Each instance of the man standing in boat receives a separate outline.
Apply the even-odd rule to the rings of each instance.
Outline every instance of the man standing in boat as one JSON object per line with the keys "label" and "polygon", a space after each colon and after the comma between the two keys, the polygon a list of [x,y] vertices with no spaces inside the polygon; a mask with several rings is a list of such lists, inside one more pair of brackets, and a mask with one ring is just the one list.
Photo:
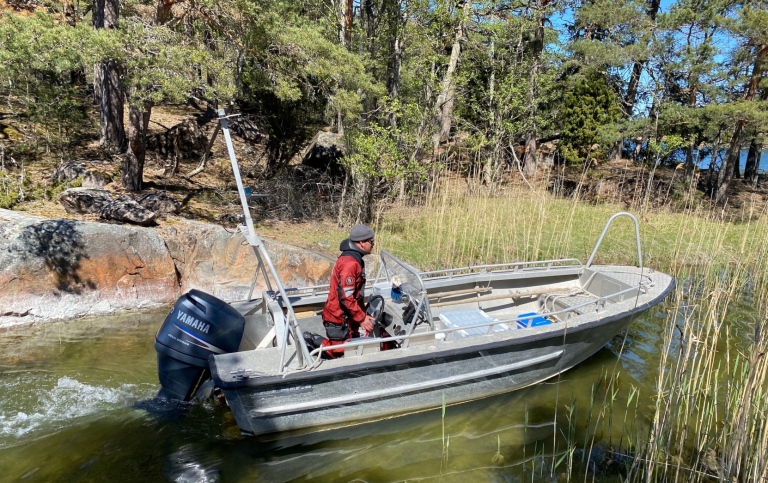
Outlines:
{"label": "man standing in boat", "polygon": [[[334,266],[331,276],[328,296],[322,315],[327,337],[321,345],[325,347],[342,344],[352,337],[358,337],[360,329],[367,331],[373,331],[373,319],[366,314],[364,301],[365,267],[363,256],[371,253],[374,245],[374,231],[366,225],[355,225],[351,230],[349,238],[341,242],[340,247],[341,253]],[[344,353],[344,349],[326,350],[327,356],[333,358],[341,357]]]}

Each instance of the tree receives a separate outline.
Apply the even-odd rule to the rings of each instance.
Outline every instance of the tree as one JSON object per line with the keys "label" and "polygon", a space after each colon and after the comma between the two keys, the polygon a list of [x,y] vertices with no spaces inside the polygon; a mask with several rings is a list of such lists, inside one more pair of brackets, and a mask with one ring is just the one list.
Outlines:
{"label": "tree", "polygon": [[762,8],[747,3],[738,12],[738,17],[734,27],[736,31],[744,40],[744,51],[753,62],[743,90],[743,101],[745,109],[739,114],[724,161],[718,176],[715,200],[717,204],[725,203],[731,181],[739,163],[743,140],[745,126],[756,117],[763,114],[754,101],[760,82],[768,65],[768,30],[764,28],[768,23],[768,13]]}
{"label": "tree", "polygon": [[[388,98],[395,103],[399,100],[402,69],[404,54],[404,43],[405,31],[407,20],[407,10],[401,6],[399,0],[386,0],[387,26],[390,47],[388,56],[386,85]],[[393,130],[397,130],[397,116],[394,111],[390,111],[388,115],[390,126]]]}
{"label": "tree", "polygon": [[[163,25],[151,25],[138,21],[127,22],[122,33],[123,64],[129,111],[128,147],[126,152],[122,180],[123,187],[132,191],[140,191],[143,186],[143,175],[146,150],[146,134],[153,106],[162,103],[177,103],[185,101],[195,89],[209,99],[220,98],[227,99],[233,95],[231,84],[227,86],[231,79],[221,60],[210,54],[202,40],[180,34]],[[207,80],[214,77],[219,81],[216,85],[210,86]],[[209,69],[215,76],[206,75]]]}
{"label": "tree", "polygon": [[619,97],[609,85],[605,77],[594,71],[590,71],[583,75],[575,76],[570,87],[568,87],[562,101],[562,108],[560,116],[562,124],[561,140],[559,148],[566,161],[570,163],[583,163],[598,155],[594,145],[601,143],[600,132],[603,127],[619,120],[621,113]]}
{"label": "tree", "polygon": [[[761,148],[765,143],[763,140],[768,129],[768,123],[764,117],[761,122],[756,124],[751,134],[751,140],[749,144],[749,148],[745,165],[743,181],[753,187],[757,185],[758,179],[758,168],[762,150]],[[760,96],[760,103],[764,106],[768,106],[768,82],[763,78],[763,82],[762,92]]]}
{"label": "tree", "polygon": [[529,91],[529,109],[532,122],[526,137],[525,148],[523,162],[523,174],[530,177],[536,173],[537,165],[537,145],[538,125],[537,121],[539,97],[539,79],[541,67],[541,58],[544,47],[544,26],[548,18],[547,8],[552,0],[538,0],[533,9],[535,13],[534,17],[535,27],[532,44],[532,63],[528,85]]}
{"label": "tree", "polygon": [[[83,101],[82,86],[77,83],[79,76],[73,76],[72,72],[79,72],[86,67],[92,67],[97,59],[94,48],[95,33],[91,27],[85,24],[70,25],[59,21],[50,14],[39,12],[31,16],[3,14],[0,19],[0,89],[7,107],[5,115],[11,118],[19,116],[40,126],[32,133],[43,132],[43,147],[47,153],[57,148],[57,155],[63,158],[67,157],[66,149],[73,138],[73,134],[84,128],[87,120],[87,108]],[[34,157],[37,153],[36,146],[27,156]]]}
{"label": "tree", "polygon": [[761,150],[757,135],[750,142],[746,160],[743,181],[753,187],[757,185],[758,177],[758,168]]}
{"label": "tree", "polygon": [[[743,140],[745,126],[750,119],[746,116],[740,116],[736,123],[721,169],[718,176],[717,187],[715,194],[715,203],[722,204],[726,201],[730,184],[739,163]],[[754,57],[755,61],[744,96],[744,101],[748,102],[753,100],[758,83],[762,76],[765,69],[764,60],[768,51],[768,45],[762,44],[755,49]],[[753,107],[748,105],[748,108]]]}
{"label": "tree", "polygon": [[[620,158],[625,138],[633,135],[638,126],[631,121],[636,117],[646,117],[637,111],[638,101],[641,96],[641,81],[648,62],[653,55],[657,30],[656,18],[659,8],[658,0],[633,0],[625,2],[614,2],[607,0],[588,0],[575,10],[574,23],[571,28],[572,41],[568,47],[577,61],[588,70],[605,72],[605,78],[620,99],[621,115],[614,126],[606,126],[603,142],[609,150],[608,159],[615,160]],[[653,101],[640,104],[646,109]],[[641,122],[644,127],[649,124]]]}
{"label": "tree", "polygon": [[470,16],[472,5],[472,0],[461,0],[458,4],[461,8],[455,23],[454,37],[449,60],[447,67],[442,79],[440,92],[436,100],[436,106],[435,123],[438,130],[434,138],[434,147],[436,151],[441,143],[447,142],[450,134],[456,92],[455,91],[455,76],[461,51],[461,43],[465,35],[465,25]]}
{"label": "tree", "polygon": [[726,74],[721,63],[716,60],[723,55],[718,41],[730,4],[730,0],[680,0],[672,6],[669,13],[662,15],[659,24],[663,31],[659,43],[661,48],[658,75],[662,82],[664,100],[660,107],[664,132],[676,134],[687,140],[685,163],[686,178],[691,181],[694,169],[694,152],[704,140],[707,130],[707,112],[703,110],[715,100],[727,96],[723,89]]}
{"label": "tree", "polygon": [[[94,99],[99,108],[99,122],[100,128],[99,143],[102,148],[110,152],[121,152],[125,146],[125,131],[123,122],[124,112],[123,107],[124,99],[123,88],[121,80],[121,67],[115,58],[106,58],[99,61],[94,68]],[[92,21],[94,28],[112,30],[118,28],[119,8],[120,4],[119,0],[94,0]]]}

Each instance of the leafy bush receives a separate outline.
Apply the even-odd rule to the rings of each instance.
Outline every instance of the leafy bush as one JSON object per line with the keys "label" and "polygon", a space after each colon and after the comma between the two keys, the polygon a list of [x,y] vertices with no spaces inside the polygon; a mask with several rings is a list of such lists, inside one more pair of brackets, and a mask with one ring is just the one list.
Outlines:
{"label": "leafy bush", "polygon": [[19,201],[19,190],[18,183],[16,182],[10,177],[8,172],[4,170],[0,170],[0,208],[5,209],[10,209]]}
{"label": "leafy bush", "polygon": [[[612,90],[604,76],[593,71],[577,78],[572,86],[564,95],[561,115],[562,125],[562,138],[559,148],[567,163],[576,164],[583,163],[590,158],[601,160],[607,158],[607,147],[611,140],[601,136],[601,132],[605,126],[621,119],[620,101],[616,93]],[[593,149],[595,144],[604,149]]]}

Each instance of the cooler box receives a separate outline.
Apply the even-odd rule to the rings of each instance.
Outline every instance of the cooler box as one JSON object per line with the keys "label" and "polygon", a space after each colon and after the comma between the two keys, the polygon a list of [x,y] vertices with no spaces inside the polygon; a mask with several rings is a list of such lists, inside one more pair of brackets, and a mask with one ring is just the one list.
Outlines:
{"label": "cooler box", "polygon": [[520,329],[545,325],[551,324],[552,322],[544,317],[539,315],[535,312],[529,312],[529,313],[518,314],[517,328]]}

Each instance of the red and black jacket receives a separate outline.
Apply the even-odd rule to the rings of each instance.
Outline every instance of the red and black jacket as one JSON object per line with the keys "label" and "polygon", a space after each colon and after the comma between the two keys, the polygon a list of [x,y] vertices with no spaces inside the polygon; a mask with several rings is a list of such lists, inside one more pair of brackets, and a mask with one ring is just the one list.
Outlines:
{"label": "red and black jacket", "polygon": [[359,324],[365,320],[365,309],[363,300],[365,281],[365,267],[363,258],[364,252],[349,239],[345,239],[340,245],[341,254],[338,258],[331,273],[329,292],[322,315],[323,321],[340,324],[345,320]]}

